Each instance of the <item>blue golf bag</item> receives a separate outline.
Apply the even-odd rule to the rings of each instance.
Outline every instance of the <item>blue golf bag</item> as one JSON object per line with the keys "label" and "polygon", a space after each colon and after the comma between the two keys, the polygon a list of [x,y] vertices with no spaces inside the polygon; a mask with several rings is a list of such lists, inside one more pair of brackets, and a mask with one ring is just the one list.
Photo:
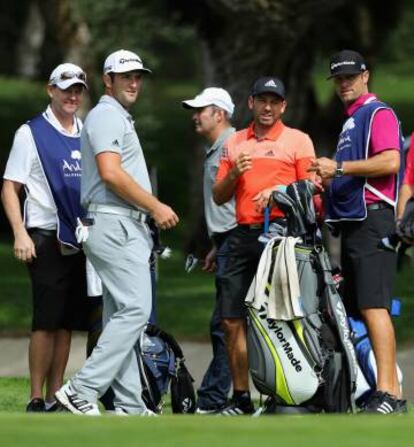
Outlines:
{"label": "blue golf bag", "polygon": [[[365,403],[376,388],[377,378],[377,368],[375,358],[369,338],[367,329],[365,324],[361,319],[353,317],[348,317],[349,325],[351,329],[351,337],[354,345],[359,367],[359,371],[357,377],[357,386],[355,395],[356,403],[359,407],[363,407]],[[395,317],[400,315],[400,301],[397,299],[392,299],[391,315]],[[402,373],[398,365],[397,366],[398,379],[401,387],[403,378]]]}
{"label": "blue golf bag", "polygon": [[136,350],[142,386],[142,397],[147,407],[154,412],[161,413],[163,403],[162,398],[170,388],[171,398],[171,404],[173,413],[194,413],[196,404],[195,393],[193,385],[194,380],[186,368],[183,352],[173,336],[163,331],[154,324],[148,324],[135,348]]}

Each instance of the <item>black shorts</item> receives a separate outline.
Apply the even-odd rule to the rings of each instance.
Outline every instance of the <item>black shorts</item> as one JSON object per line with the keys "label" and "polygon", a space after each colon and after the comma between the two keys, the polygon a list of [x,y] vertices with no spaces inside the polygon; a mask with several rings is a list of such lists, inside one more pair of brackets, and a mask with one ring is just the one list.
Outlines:
{"label": "black shorts", "polygon": [[379,243],[381,239],[391,234],[394,229],[394,211],[390,208],[375,210],[369,210],[366,220],[359,222],[353,222],[341,223],[341,233],[342,237],[341,248],[341,261],[344,278],[344,303],[349,314],[358,315],[360,309],[377,308],[385,308],[390,310],[393,284],[396,271],[397,254],[379,248]]}
{"label": "black shorts", "polygon": [[28,264],[32,285],[33,311],[32,330],[55,330],[59,329],[76,330],[88,330],[88,324],[90,309],[90,302],[87,295],[85,264],[85,257],[83,252],[68,256],[62,256],[55,234],[44,234],[35,229],[30,229],[29,232],[34,242],[37,256],[32,263]]}
{"label": "black shorts", "polygon": [[263,228],[252,229],[244,225],[238,225],[232,232],[226,241],[228,248],[228,261],[221,278],[221,291],[218,304],[221,318],[246,318],[246,308],[244,302],[249,288],[257,269],[261,254],[264,248],[264,244],[258,241],[258,237],[263,233]]}

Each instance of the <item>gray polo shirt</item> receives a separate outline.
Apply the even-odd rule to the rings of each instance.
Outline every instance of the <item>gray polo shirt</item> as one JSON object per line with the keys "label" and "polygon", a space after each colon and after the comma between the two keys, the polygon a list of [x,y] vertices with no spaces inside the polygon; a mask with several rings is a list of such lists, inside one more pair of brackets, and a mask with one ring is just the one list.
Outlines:
{"label": "gray polo shirt", "polygon": [[113,152],[121,155],[122,167],[145,191],[151,192],[151,186],[147,168],[140,142],[134,127],[134,122],[131,116],[116,99],[105,94],[93,109],[87,115],[81,135],[82,170],[81,187],[81,203],[86,209],[90,203],[120,206],[133,209],[135,207],[117,195],[104,183],[99,175],[96,163],[95,156],[103,152]]}
{"label": "gray polo shirt", "polygon": [[224,143],[227,138],[236,131],[232,127],[223,131],[211,147],[207,148],[206,157],[204,164],[204,182],[203,186],[204,198],[204,206],[207,228],[210,236],[215,233],[223,233],[237,226],[235,214],[235,201],[234,197],[228,202],[220,206],[216,205],[213,199],[212,192],[212,188],[214,184],[219,165]]}

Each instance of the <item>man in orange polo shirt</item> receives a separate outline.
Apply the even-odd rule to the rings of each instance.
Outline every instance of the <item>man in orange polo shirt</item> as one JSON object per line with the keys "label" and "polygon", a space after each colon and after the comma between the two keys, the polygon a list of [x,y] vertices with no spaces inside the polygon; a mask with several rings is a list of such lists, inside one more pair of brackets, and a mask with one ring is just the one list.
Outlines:
{"label": "man in orange polo shirt", "polygon": [[[232,376],[234,393],[229,405],[221,414],[231,416],[236,415],[251,414],[254,410],[249,391],[247,350],[246,343],[246,312],[244,302],[248,289],[256,271],[263,248],[263,244],[257,240],[263,229],[264,216],[263,209],[267,206],[272,191],[280,185],[287,185],[297,180],[311,178],[307,170],[315,158],[314,148],[311,140],[307,134],[284,125],[281,118],[287,107],[285,88],[282,82],[274,77],[260,77],[254,84],[248,100],[248,106],[253,115],[253,121],[248,128],[239,131],[230,136],[226,142],[213,190],[214,200],[219,205],[228,202],[235,194],[236,204],[236,217],[238,225],[229,239],[230,256],[223,279],[223,291],[220,308]],[[275,206],[271,211],[271,220],[283,222],[283,213]]]}

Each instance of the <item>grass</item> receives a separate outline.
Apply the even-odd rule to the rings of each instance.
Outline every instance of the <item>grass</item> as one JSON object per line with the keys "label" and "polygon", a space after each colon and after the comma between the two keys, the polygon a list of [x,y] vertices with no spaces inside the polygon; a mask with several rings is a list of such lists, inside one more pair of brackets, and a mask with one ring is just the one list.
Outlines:
{"label": "grass", "polygon": [[[161,327],[180,339],[207,340],[209,336],[209,327],[208,323],[213,309],[215,293],[213,275],[205,273],[198,267],[189,274],[184,272],[184,259],[182,253],[172,243],[173,253],[172,259],[159,261],[159,273],[157,305],[158,320]],[[17,262],[13,257],[11,244],[3,242],[0,246],[0,288],[1,294],[0,333],[6,334],[10,332],[28,332],[31,320],[31,301],[30,282],[25,266]],[[412,266],[410,262],[405,262],[402,270],[398,273],[394,295],[400,297],[402,304],[402,315],[394,320],[398,337],[399,345],[410,344],[414,341],[414,302],[412,298],[414,294],[414,283],[412,279]]]}
{"label": "grass", "polygon": [[17,262],[14,257],[11,244],[5,243],[0,243],[0,316],[0,332],[6,332],[10,330],[29,330],[31,322],[31,301],[30,282],[27,270],[24,264]]}
{"label": "grass", "polygon": [[[159,323],[165,330],[170,331],[179,338],[208,339],[208,323],[214,303],[214,275],[203,273],[199,267],[189,274],[184,272],[184,257],[173,244],[173,255],[171,259],[159,262],[158,301],[157,310]],[[6,334],[12,332],[24,332],[29,330],[31,322],[31,293],[29,276],[25,266],[14,259],[11,243],[2,242],[0,246],[0,333]]]}
{"label": "grass", "polygon": [[184,273],[184,259],[182,254],[177,252],[170,261],[160,261],[160,278],[158,284],[158,300],[157,304],[158,314],[158,318],[161,326],[175,335],[180,338],[205,339],[209,338],[209,327],[208,323],[212,312],[215,299],[214,278],[212,274],[203,273],[198,266],[190,273]]}
{"label": "grass", "polygon": [[249,447],[255,444],[264,444],[293,446],[338,447],[358,447],[407,446],[412,444],[412,428],[414,421],[414,413],[411,412],[404,416],[323,415],[289,416],[271,416],[259,418],[224,418],[200,416],[187,416],[166,414],[158,418],[121,418],[106,416],[99,418],[84,418],[66,414],[46,414],[38,415],[21,413],[26,401],[27,379],[16,379],[0,378],[0,437],[2,446],[25,447],[48,446],[73,447],[84,445],[115,446],[119,447],[137,445],[164,447],[194,447],[226,446]]}
{"label": "grass", "polygon": [[384,416],[366,417],[357,416],[353,417],[344,416],[302,417],[228,418],[181,416],[168,416],[150,419],[105,417],[101,418],[85,418],[68,415],[29,416],[23,415],[0,415],[0,426],[3,445],[17,447],[29,445],[47,447],[51,446],[70,447],[84,445],[115,446],[119,447],[135,445],[165,447],[208,447],[212,445],[246,447],[254,445],[282,445],[299,447],[311,445],[319,447],[357,447],[410,446],[411,442],[413,416],[384,418]]}

